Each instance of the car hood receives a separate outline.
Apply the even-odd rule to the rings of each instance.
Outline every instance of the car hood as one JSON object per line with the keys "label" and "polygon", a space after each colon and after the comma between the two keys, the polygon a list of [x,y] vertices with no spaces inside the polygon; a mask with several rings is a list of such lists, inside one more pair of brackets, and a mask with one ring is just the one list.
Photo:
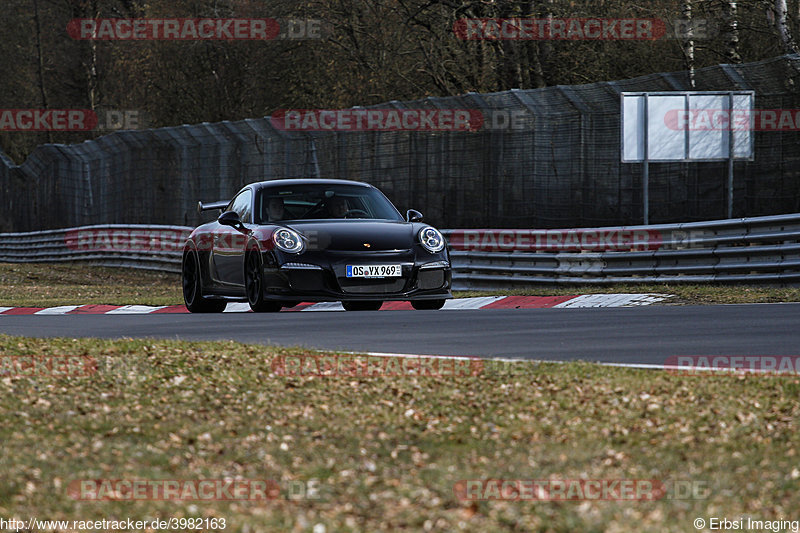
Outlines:
{"label": "car hood", "polygon": [[366,220],[350,219],[352,220],[332,221],[326,220],[290,222],[286,225],[306,236],[309,249],[341,251],[371,251],[404,250],[410,249],[413,245],[414,239],[414,225],[410,223],[379,220]]}

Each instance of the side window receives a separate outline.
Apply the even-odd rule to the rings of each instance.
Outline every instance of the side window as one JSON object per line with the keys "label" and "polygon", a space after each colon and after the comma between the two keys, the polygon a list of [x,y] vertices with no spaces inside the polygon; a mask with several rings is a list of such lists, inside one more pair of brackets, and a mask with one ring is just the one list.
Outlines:
{"label": "side window", "polygon": [[252,193],[249,189],[244,191],[234,198],[229,209],[239,214],[240,218],[243,223],[251,223],[251,207]]}

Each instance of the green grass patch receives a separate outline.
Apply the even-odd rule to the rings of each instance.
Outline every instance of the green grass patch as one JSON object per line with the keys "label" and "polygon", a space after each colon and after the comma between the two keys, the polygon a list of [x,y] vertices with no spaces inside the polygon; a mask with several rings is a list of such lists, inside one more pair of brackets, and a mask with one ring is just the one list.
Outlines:
{"label": "green grass patch", "polygon": [[106,304],[115,305],[172,305],[183,304],[180,275],[135,269],[101,267],[77,263],[33,264],[18,264],[0,263],[0,306],[11,307],[50,307],[64,305]]}
{"label": "green grass patch", "polygon": [[[0,472],[0,516],[61,519],[225,517],[228,531],[309,531],[319,523],[328,531],[692,531],[695,517],[795,518],[800,501],[798,379],[793,377],[682,377],[658,371],[606,367],[594,364],[493,363],[473,377],[290,377],[273,373],[275,357],[310,352],[227,342],[189,342],[145,340],[37,339],[0,336],[0,361],[23,355],[82,355],[97,359],[97,373],[80,377],[0,377]],[[198,502],[176,501],[80,502],[66,493],[70,482],[82,479],[216,479],[227,478],[317,481],[320,498],[263,502]],[[524,479],[651,479],[692,483],[704,489],[696,498],[652,501],[522,502],[464,502],[452,490],[459,480],[489,478]]]}

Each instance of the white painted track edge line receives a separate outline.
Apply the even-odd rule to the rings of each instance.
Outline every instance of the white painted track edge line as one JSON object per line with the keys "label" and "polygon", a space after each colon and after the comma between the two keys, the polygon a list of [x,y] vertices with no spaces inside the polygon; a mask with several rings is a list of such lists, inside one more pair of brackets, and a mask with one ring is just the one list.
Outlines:
{"label": "white painted track edge line", "polygon": [[613,367],[682,372],[691,372],[704,371],[735,375],[742,374],[757,374],[761,372],[768,373],[768,371],[738,372],[729,368],[715,367],[700,367],[673,365],[663,365],[643,363],[618,363],[597,361],[575,360],[571,361],[509,358],[496,358],[476,356],[462,356],[419,354],[389,353],[381,352],[348,352],[337,352],[352,355],[364,355],[380,357],[430,358],[439,358],[461,360],[470,360],[479,359],[485,361],[516,363],[527,363],[544,364],[548,363],[565,364],[575,362],[581,362]]}

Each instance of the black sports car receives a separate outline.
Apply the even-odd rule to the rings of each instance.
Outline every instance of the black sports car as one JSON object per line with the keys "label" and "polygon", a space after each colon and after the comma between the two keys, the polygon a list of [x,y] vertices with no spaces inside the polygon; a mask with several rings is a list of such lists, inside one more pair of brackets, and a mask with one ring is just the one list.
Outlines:
{"label": "black sports car", "polygon": [[405,219],[388,199],[375,187],[361,182],[327,179],[283,179],[250,184],[238,192],[232,200],[198,205],[199,210],[223,210],[217,220],[200,226],[192,232],[184,247],[182,266],[183,293],[186,306],[191,312],[221,312],[229,301],[247,301],[255,312],[275,311],[306,301],[341,301],[346,310],[378,310],[385,300],[408,300],[415,309],[440,309],[451,295],[451,267],[445,239],[438,230],[421,222],[422,214],[410,209]]}

